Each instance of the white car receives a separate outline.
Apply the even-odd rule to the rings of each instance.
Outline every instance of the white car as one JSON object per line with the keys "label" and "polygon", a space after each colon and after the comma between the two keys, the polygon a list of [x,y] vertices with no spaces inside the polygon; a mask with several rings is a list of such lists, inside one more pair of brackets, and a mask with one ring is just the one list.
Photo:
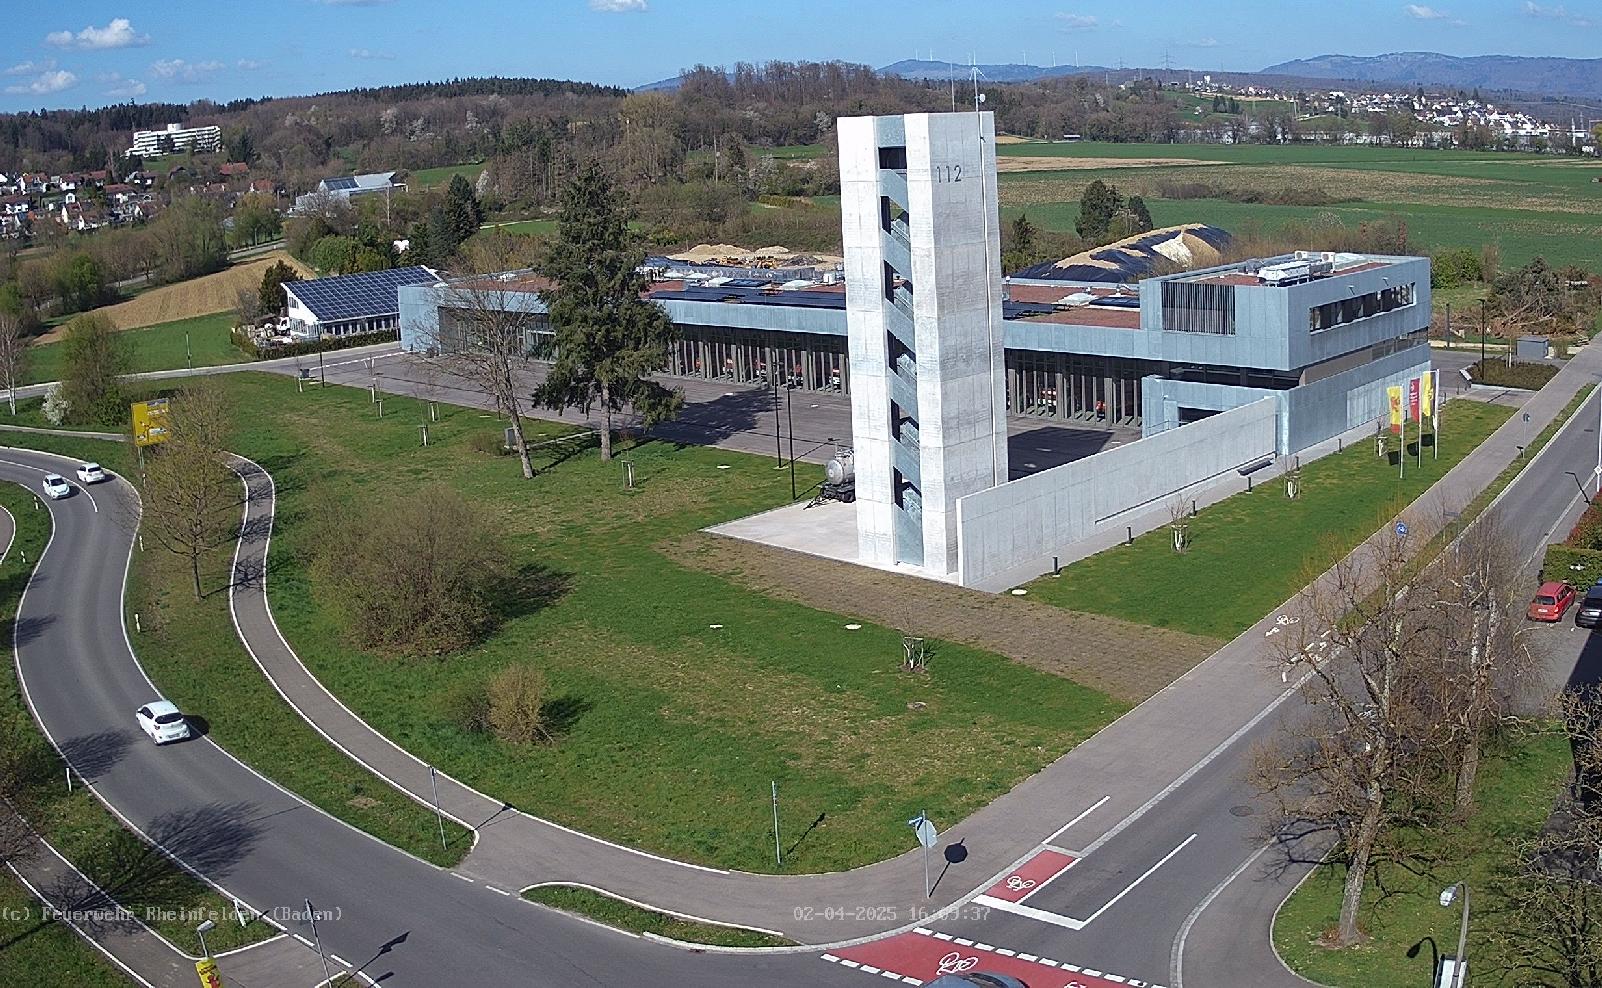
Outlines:
{"label": "white car", "polygon": [[72,492],[72,488],[64,478],[55,474],[47,474],[42,481],[42,488],[45,494],[52,499],[61,499],[70,496]]}
{"label": "white car", "polygon": [[100,464],[93,462],[85,462],[77,468],[76,473],[78,480],[85,484],[99,483],[106,479],[106,475]]}
{"label": "white car", "polygon": [[191,729],[186,719],[176,706],[168,701],[159,699],[142,706],[137,712],[137,719],[142,730],[158,745],[170,742],[185,740],[191,737]]}

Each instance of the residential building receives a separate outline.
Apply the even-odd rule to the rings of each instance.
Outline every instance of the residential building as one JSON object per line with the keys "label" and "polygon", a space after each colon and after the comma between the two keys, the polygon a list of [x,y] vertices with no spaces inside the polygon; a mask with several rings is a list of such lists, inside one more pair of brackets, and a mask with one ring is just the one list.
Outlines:
{"label": "residential building", "polygon": [[188,128],[179,123],[169,123],[163,130],[135,131],[131,147],[124,154],[129,157],[151,158],[177,152],[212,153],[221,149],[221,129],[216,125]]}

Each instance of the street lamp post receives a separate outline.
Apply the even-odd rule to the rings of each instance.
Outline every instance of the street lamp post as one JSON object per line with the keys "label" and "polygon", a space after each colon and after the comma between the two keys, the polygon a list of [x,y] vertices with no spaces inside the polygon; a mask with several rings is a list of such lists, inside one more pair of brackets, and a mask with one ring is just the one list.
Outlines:
{"label": "street lamp post", "polygon": [[1451,980],[1440,988],[1463,988],[1464,982],[1466,942],[1469,922],[1469,896],[1467,882],[1460,882],[1443,890],[1440,896],[1440,904],[1444,907],[1450,907],[1460,894],[1462,909],[1458,946],[1453,961],[1453,971]]}
{"label": "street lamp post", "polygon": [[1481,315],[1481,351],[1480,372],[1483,376],[1486,359],[1487,306],[1486,305],[1486,299],[1480,299]]}
{"label": "street lamp post", "polygon": [[[792,489],[792,502],[797,498],[795,467],[795,458],[792,399],[793,386],[787,383],[786,392],[786,410],[787,428],[789,435],[789,455],[790,477]],[[1602,457],[1599,457],[1599,463],[1602,463]]]}
{"label": "street lamp post", "polygon": [[215,922],[209,919],[204,921],[196,927],[196,932],[200,942],[202,957],[207,958],[211,956],[205,940],[204,934],[215,928]]}

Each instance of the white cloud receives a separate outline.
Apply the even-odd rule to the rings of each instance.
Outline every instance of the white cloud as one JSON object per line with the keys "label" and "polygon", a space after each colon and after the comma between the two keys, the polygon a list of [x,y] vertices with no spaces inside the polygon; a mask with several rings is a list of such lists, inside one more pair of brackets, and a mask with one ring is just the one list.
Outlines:
{"label": "white cloud", "polygon": [[395,54],[387,52],[372,50],[365,48],[353,48],[348,51],[351,58],[366,60],[393,60],[396,58]]}
{"label": "white cloud", "polygon": [[1528,17],[1542,19],[1555,20],[1572,27],[1583,28],[1590,28],[1598,26],[1598,21],[1584,15],[1572,13],[1563,5],[1547,6],[1526,0],[1524,11]]}
{"label": "white cloud", "polygon": [[589,0],[589,7],[594,11],[610,13],[645,12],[648,8],[647,0]]}
{"label": "white cloud", "polygon": [[1211,37],[1202,37],[1178,43],[1180,47],[1197,48],[1208,49],[1221,47],[1221,43],[1218,39]]}
{"label": "white cloud", "polygon": [[105,96],[121,99],[130,99],[142,96],[147,92],[147,85],[141,80],[124,78],[118,73],[110,73],[99,77],[98,81],[108,86],[104,91]]}
{"label": "white cloud", "polygon": [[112,20],[103,28],[91,25],[76,34],[67,30],[52,32],[46,36],[46,43],[55,47],[91,50],[111,49],[145,45],[150,41],[149,36],[137,33],[133,28],[129,19],[119,17]]}
{"label": "white cloud", "polygon": [[44,59],[37,61],[27,61],[12,65],[0,72],[6,76],[14,76],[31,75],[53,70],[58,66],[54,59]]}
{"label": "white cloud", "polygon": [[41,95],[56,93],[69,88],[76,84],[77,78],[74,73],[63,69],[43,72],[30,81],[6,87],[6,93]]}
{"label": "white cloud", "polygon": [[268,63],[261,60],[245,59],[241,59],[236,62],[236,68],[245,71],[253,71],[265,67]]}
{"label": "white cloud", "polygon": [[1063,30],[1072,32],[1094,30],[1100,26],[1099,19],[1093,15],[1088,15],[1065,13],[1057,13],[1056,18],[1061,22]]}
{"label": "white cloud", "polygon": [[1425,5],[1409,4],[1404,6],[1403,11],[1414,19],[1425,20],[1440,20],[1447,19],[1448,14],[1441,10]]}
{"label": "white cloud", "polygon": [[152,77],[186,83],[197,83],[207,79],[225,67],[224,63],[215,60],[193,63],[180,59],[169,59],[153,62],[150,70]]}

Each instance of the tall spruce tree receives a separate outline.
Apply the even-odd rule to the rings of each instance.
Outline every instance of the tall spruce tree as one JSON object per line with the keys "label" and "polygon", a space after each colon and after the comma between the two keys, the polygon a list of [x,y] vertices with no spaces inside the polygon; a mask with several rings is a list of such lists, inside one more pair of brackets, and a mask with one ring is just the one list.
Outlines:
{"label": "tall spruce tree", "polygon": [[682,393],[668,389],[650,377],[665,367],[670,344],[679,337],[677,328],[661,306],[642,297],[647,282],[638,269],[645,256],[643,246],[627,225],[629,218],[606,174],[593,164],[577,174],[563,191],[557,237],[537,268],[554,286],[542,292],[555,334],[555,360],[545,380],[533,396],[538,404],[554,410],[577,408],[586,414],[597,406],[602,414],[601,459],[612,458],[611,434],[614,415],[631,406],[646,428],[676,415],[684,403]]}
{"label": "tall spruce tree", "polygon": [[444,209],[453,240],[452,252],[461,244],[465,242],[477,231],[482,220],[482,211],[471,184],[463,175],[455,174],[447,185]]}

